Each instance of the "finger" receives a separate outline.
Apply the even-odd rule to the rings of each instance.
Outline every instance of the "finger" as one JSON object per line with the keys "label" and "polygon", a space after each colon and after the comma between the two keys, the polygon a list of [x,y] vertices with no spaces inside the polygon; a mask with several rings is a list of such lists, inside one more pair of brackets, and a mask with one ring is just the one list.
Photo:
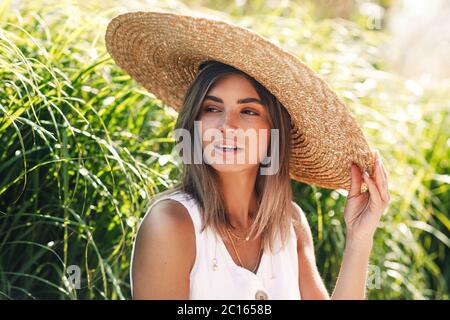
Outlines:
{"label": "finger", "polygon": [[375,203],[380,204],[381,204],[381,199],[380,194],[377,187],[375,182],[368,176],[367,172],[366,171],[363,175],[364,182],[367,184],[370,195],[370,196],[374,201]]}
{"label": "finger", "polygon": [[381,181],[381,185],[382,187],[380,190],[384,199],[384,200],[388,201],[389,199],[388,180],[386,170],[384,166],[384,164],[380,154],[378,150],[375,150],[376,155],[376,159],[380,160],[379,161],[378,166],[379,164],[379,168],[378,170],[376,169],[378,173],[377,176],[379,176]]}
{"label": "finger", "polygon": [[382,170],[384,178],[386,182],[388,181],[389,177],[386,167],[385,168],[384,163],[385,162],[381,161]]}
{"label": "finger", "polygon": [[379,151],[376,149],[374,152],[374,179],[375,181],[381,197],[383,201],[388,201],[387,179],[384,173],[384,169],[382,164],[382,160]]}
{"label": "finger", "polygon": [[375,167],[375,174],[374,178],[375,178],[376,185],[379,191],[381,199],[387,203],[388,199],[386,183],[385,179],[383,175],[381,164],[381,160],[379,158],[376,160]]}
{"label": "finger", "polygon": [[386,171],[384,166],[384,162],[381,157],[380,153],[379,153],[377,149],[376,153],[377,151],[377,158],[378,160],[379,158],[381,167],[382,171],[381,169],[383,179],[386,181],[387,179]]}
{"label": "finger", "polygon": [[387,197],[387,201],[390,201],[390,196],[389,189],[388,178],[386,170],[382,161],[381,162],[381,170],[383,177],[383,184]]}
{"label": "finger", "polygon": [[351,181],[351,186],[350,191],[348,195],[349,198],[355,196],[359,194],[361,189],[361,181],[362,183],[361,171],[358,166],[353,163],[351,163],[350,171]]}

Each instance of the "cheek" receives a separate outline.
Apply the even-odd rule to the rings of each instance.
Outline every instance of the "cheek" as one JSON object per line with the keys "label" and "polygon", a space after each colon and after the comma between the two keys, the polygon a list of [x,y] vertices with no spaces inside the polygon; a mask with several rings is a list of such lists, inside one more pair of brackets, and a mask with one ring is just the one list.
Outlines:
{"label": "cheek", "polygon": [[268,154],[268,150],[270,142],[270,127],[263,127],[256,130],[256,137],[255,141],[250,141],[251,139],[246,140],[246,145],[248,152],[249,155],[255,157],[260,160],[259,161],[259,162]]}
{"label": "cheek", "polygon": [[201,139],[200,140],[202,141],[202,145],[205,146],[211,142],[211,139],[209,139],[206,133],[210,130],[215,128],[215,126],[214,121],[213,121],[207,117],[202,117],[204,118],[200,118],[196,121],[200,121],[197,133]]}

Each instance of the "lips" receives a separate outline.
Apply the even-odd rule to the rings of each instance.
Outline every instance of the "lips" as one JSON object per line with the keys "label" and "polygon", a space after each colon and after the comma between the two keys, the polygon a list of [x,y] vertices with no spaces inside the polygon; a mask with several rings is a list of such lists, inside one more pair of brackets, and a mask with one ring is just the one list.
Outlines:
{"label": "lips", "polygon": [[216,144],[215,145],[214,147],[217,149],[224,151],[232,151],[243,150],[244,148],[237,144],[233,142],[227,141],[229,142],[224,142]]}
{"label": "lips", "polygon": [[225,145],[216,145],[215,148],[218,149],[226,151],[238,150],[242,150],[242,148],[236,147]]}
{"label": "lips", "polygon": [[229,142],[224,142],[216,144],[215,144],[214,148],[220,153],[225,154],[223,153],[235,154],[242,151],[245,148],[243,148],[239,145],[233,142],[227,141]]}

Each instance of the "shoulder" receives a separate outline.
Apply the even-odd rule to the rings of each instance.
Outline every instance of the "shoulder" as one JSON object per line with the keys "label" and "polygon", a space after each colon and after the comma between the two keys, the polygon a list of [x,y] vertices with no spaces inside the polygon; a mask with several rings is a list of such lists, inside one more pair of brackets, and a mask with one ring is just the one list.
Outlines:
{"label": "shoulder", "polygon": [[294,210],[297,216],[294,220],[293,224],[297,239],[298,250],[306,248],[313,248],[313,240],[311,230],[306,216],[304,212],[298,204],[293,201]]}
{"label": "shoulder", "polygon": [[181,224],[180,227],[182,227],[190,222],[190,218],[189,213],[187,209],[183,204],[176,200],[168,198],[160,200],[149,208],[141,222],[141,227],[150,225],[152,223],[161,224],[166,225],[168,222],[169,226],[173,223],[177,224]]}
{"label": "shoulder", "polygon": [[188,212],[184,205],[175,200],[165,199],[159,201],[149,208],[139,226],[134,247],[132,266],[132,295],[134,299],[189,299],[189,276],[195,261],[196,251],[194,227]]}
{"label": "shoulder", "polygon": [[174,245],[180,242],[188,241],[188,243],[195,242],[195,233],[193,223],[186,207],[178,201],[171,199],[162,199],[152,206],[149,209],[142,220],[137,234],[137,238],[147,238],[151,240],[165,241],[163,242]]}

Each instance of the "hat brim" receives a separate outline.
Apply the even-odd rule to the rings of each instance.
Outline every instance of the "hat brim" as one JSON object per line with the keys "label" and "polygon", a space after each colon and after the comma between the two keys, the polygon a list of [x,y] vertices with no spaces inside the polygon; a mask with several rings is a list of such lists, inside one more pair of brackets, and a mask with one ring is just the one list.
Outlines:
{"label": "hat brim", "polygon": [[184,95],[197,74],[199,64],[207,60],[216,60],[230,65],[243,71],[257,80],[264,86],[283,104],[290,114],[293,122],[292,135],[292,148],[290,164],[290,175],[292,179],[325,188],[350,190],[350,167],[352,162],[356,164],[363,170],[373,174],[373,155],[361,129],[349,110],[322,78],[294,55],[248,28],[214,18],[197,17],[166,12],[129,12],[115,17],[108,25],[105,37],[106,48],[118,66],[128,73],[139,83],[165,103],[178,111],[182,105]]}

